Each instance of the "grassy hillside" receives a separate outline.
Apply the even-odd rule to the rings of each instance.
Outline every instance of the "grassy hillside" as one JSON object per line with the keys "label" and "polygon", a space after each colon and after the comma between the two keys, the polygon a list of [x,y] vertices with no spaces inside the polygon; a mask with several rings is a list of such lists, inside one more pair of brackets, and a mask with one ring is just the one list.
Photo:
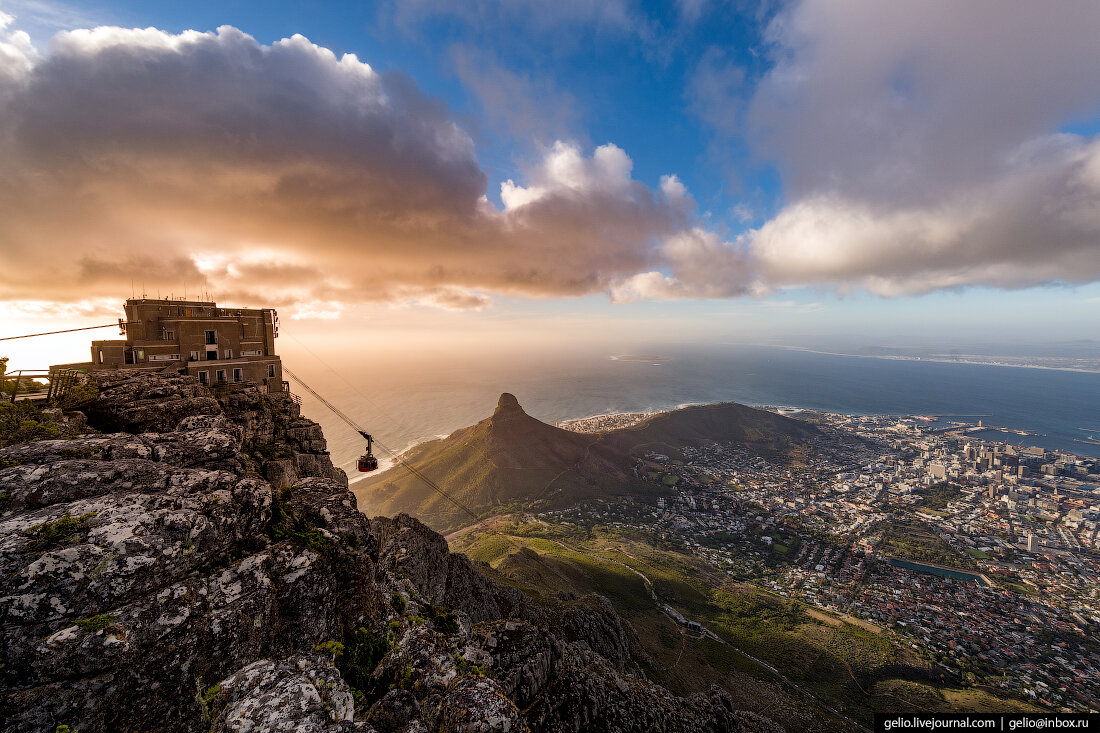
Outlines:
{"label": "grassy hillside", "polygon": [[[938,681],[928,660],[869,624],[856,623],[751,586],[738,585],[698,559],[670,549],[659,549],[635,532],[498,518],[450,536],[452,548],[486,564],[485,571],[534,595],[598,592],[608,598],[637,631],[639,647],[648,659],[641,664],[647,676],[681,695],[717,683],[729,690],[740,707],[772,717],[790,730],[826,731],[855,729],[852,725],[827,711],[814,697],[868,727],[874,712],[942,712],[1030,710],[1026,705],[977,688],[958,688]],[[733,647],[685,629],[657,608],[636,570],[647,576],[659,598],[693,620],[698,620]],[[803,688],[802,692],[735,650],[739,649],[777,668],[787,679]]]}
{"label": "grassy hillside", "polygon": [[[498,513],[541,498],[552,504],[568,503],[582,497],[626,492],[637,484],[630,469],[630,456],[604,442],[602,436],[573,433],[544,423],[526,414],[512,395],[503,394],[492,417],[440,439],[421,444],[409,452],[404,458],[446,491],[478,513]],[[435,528],[443,531],[468,524],[470,518],[409,472],[399,467],[356,484],[354,489],[362,510],[370,514],[391,514],[403,511],[418,516]]]}
{"label": "grassy hillside", "polygon": [[[662,491],[634,474],[632,456],[651,450],[673,454],[681,447],[709,442],[739,442],[770,460],[803,461],[808,454],[807,441],[820,435],[814,426],[767,412],[732,403],[687,408],[653,417],[634,427],[601,434],[581,434],[559,429],[527,415],[513,396],[505,393],[492,416],[445,438],[418,445],[404,459],[480,516],[504,513],[541,501],[543,506],[564,506],[583,498]],[[469,524],[471,518],[408,471],[398,467],[360,482],[353,488],[362,510],[370,515],[409,512],[442,532]]]}
{"label": "grassy hillside", "polygon": [[807,441],[820,437],[820,431],[811,424],[735,403],[694,406],[656,415],[637,425],[608,433],[605,439],[609,444],[634,455],[650,450],[675,454],[679,448],[713,442],[722,443],[737,442],[770,460],[791,461],[798,462],[805,457]]}

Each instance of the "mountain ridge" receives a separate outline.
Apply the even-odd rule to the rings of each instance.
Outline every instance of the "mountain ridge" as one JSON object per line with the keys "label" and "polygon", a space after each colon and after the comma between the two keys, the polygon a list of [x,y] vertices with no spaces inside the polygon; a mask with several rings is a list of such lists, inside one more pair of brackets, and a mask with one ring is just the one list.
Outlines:
{"label": "mountain ridge", "polygon": [[[781,459],[792,450],[819,436],[821,431],[809,424],[735,403],[694,406],[652,416],[637,425],[601,433],[579,433],[552,426],[527,414],[513,393],[504,392],[490,417],[437,439],[414,446],[401,458],[476,513],[495,513],[540,501],[556,506],[583,498],[654,494],[662,490],[648,484],[634,469],[635,457],[647,450],[677,454],[680,447],[711,442],[739,442],[761,455]],[[353,490],[361,504],[380,514],[402,511],[421,517],[439,531],[452,531],[470,519],[417,477],[397,466],[385,472],[360,481]]]}

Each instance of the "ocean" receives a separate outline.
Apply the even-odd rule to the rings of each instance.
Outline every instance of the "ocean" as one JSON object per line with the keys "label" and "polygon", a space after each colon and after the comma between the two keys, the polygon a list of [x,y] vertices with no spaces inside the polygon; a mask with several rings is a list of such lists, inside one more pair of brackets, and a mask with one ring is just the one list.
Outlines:
{"label": "ocean", "polygon": [[[490,416],[501,392],[513,392],[528,413],[548,423],[606,413],[669,410],[685,405],[726,401],[797,407],[849,414],[932,415],[1043,434],[1035,437],[988,432],[985,438],[1100,457],[1100,446],[1075,441],[1100,436],[1100,373],[848,356],[755,345],[719,345],[704,347],[651,348],[633,355],[580,351],[517,355],[391,354],[374,358],[370,353],[308,352],[285,349],[284,360],[300,377],[372,433],[386,447],[397,452]],[[332,413],[292,382],[291,390],[303,397],[303,413],[323,425],[335,463],[355,477],[354,462],[364,442]],[[391,463],[385,449],[378,450],[383,469]]]}

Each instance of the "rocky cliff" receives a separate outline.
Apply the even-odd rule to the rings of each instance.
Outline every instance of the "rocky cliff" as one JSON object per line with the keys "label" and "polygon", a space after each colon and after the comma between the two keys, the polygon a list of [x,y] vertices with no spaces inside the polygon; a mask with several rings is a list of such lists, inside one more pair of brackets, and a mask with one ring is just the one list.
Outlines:
{"label": "rocky cliff", "polygon": [[90,434],[0,448],[0,620],[3,630],[0,676],[0,718],[6,731],[152,731],[726,731],[760,727],[761,721],[736,713],[722,691],[681,699],[635,675],[630,631],[601,597],[589,597],[547,606],[488,580],[464,556],[451,554],[443,538],[407,515],[370,520],[358,511],[344,474],[330,464],[320,427],[301,416],[293,399],[247,388],[215,394],[185,376],[147,374],[101,378],[99,397],[83,408]]}

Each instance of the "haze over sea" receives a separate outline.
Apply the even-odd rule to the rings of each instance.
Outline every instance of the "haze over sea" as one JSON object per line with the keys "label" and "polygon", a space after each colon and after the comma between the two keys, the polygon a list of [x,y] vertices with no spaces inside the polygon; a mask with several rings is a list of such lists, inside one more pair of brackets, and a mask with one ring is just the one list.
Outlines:
{"label": "haze over sea", "polygon": [[[668,410],[688,404],[733,401],[751,405],[781,405],[852,414],[938,415],[944,418],[1042,433],[1043,437],[982,433],[988,439],[1100,457],[1100,446],[1074,441],[1100,435],[1100,373],[845,356],[752,345],[649,348],[625,359],[605,350],[504,356],[411,353],[378,357],[365,353],[312,352],[285,342],[287,365],[366,428],[387,447],[398,451],[489,417],[501,392],[513,392],[528,413],[548,423],[606,413]],[[354,478],[354,459],[362,449],[362,440],[293,382],[291,388],[303,398],[303,413],[323,424],[335,462]],[[384,467],[390,464],[386,450],[376,450]]]}

